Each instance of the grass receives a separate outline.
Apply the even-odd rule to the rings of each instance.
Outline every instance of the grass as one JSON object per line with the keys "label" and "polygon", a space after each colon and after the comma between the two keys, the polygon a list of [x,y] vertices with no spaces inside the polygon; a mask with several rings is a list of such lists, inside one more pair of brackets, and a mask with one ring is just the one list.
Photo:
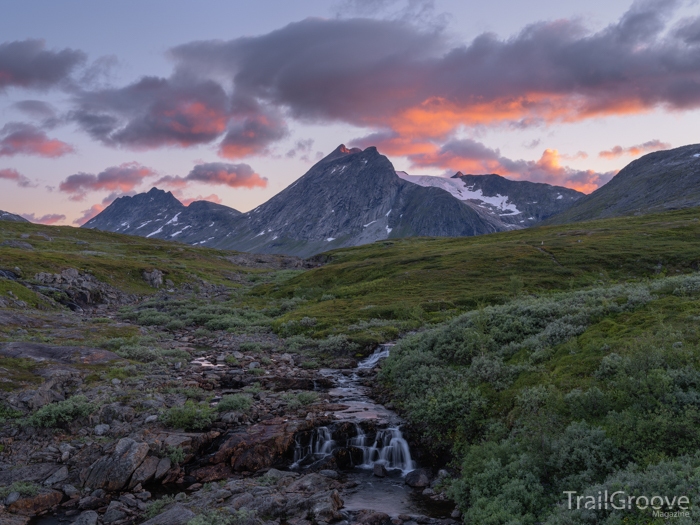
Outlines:
{"label": "grass", "polygon": [[[280,284],[270,283],[258,285],[250,294],[268,300],[304,298],[293,311],[284,314],[272,325],[279,332],[287,322],[295,322],[296,332],[321,337],[336,333],[347,333],[352,340],[365,344],[381,342],[396,336],[398,332],[413,329],[427,323],[436,323],[481,306],[506,302],[516,294],[539,294],[593,286],[611,282],[642,279],[691,271],[700,265],[700,210],[692,209],[660,214],[595,221],[566,226],[542,227],[467,238],[415,238],[387,241],[329,252],[331,263],[306,272]],[[349,333],[346,327],[374,321],[374,325]],[[305,317],[317,320],[313,326],[303,326],[301,322]],[[389,321],[383,327],[379,321]]]}
{"label": "grass", "polygon": [[[41,272],[59,273],[68,268],[74,268],[93,275],[98,279],[126,292],[151,295],[154,291],[142,278],[142,271],[158,268],[176,285],[202,279],[214,284],[225,284],[231,287],[237,286],[230,280],[234,274],[254,275],[269,273],[269,270],[259,270],[237,267],[223,257],[234,253],[170,242],[86,229],[58,226],[50,227],[32,224],[3,222],[0,231],[0,241],[20,239],[20,235],[29,235],[23,241],[32,244],[34,250],[5,247],[0,250],[0,267],[10,269],[17,267],[21,269],[23,279],[32,279],[35,274]],[[47,233],[53,240],[47,240],[37,233]],[[36,302],[36,298],[27,298]]]}

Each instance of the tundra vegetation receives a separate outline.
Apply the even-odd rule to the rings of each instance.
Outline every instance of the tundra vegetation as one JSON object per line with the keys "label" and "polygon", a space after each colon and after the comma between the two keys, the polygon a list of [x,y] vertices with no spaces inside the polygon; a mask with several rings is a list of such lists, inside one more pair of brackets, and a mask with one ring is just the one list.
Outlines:
{"label": "tundra vegetation", "polygon": [[[1,306],[0,342],[18,341],[98,347],[120,356],[119,364],[73,363],[85,382],[40,405],[15,403],[17,391],[39,392],[51,363],[24,358],[0,357],[0,422],[6,435],[75,436],[98,420],[138,420],[153,412],[162,428],[201,432],[231,424],[256,421],[265,402],[278,414],[306,413],[324,397],[305,390],[271,392],[266,372],[289,358],[302,376],[323,367],[346,367],[349,361],[369,354],[379,342],[398,341],[381,368],[376,395],[391,401],[407,422],[406,432],[435,464],[452,472],[440,485],[458,505],[467,524],[622,524],[619,514],[565,510],[563,490],[592,495],[612,487],[633,494],[697,494],[700,438],[700,211],[693,209],[652,215],[528,229],[473,238],[392,240],[328,253],[321,266],[305,270],[233,265],[228,252],[96,231],[18,223],[0,223],[0,241],[22,239],[33,248],[2,246],[0,252],[0,286]],[[69,316],[66,295],[44,293],[38,273],[58,274],[70,268],[134,299],[91,316]],[[221,341],[235,341],[235,352],[220,352],[221,365],[238,371],[238,384],[214,401],[209,382],[188,384],[174,377]],[[159,451],[176,466],[191,459],[191,454],[176,446]],[[161,269],[164,285],[156,290],[144,280],[143,272]],[[174,502],[166,498],[150,503],[145,515],[154,516]],[[219,523],[223,518],[214,511],[194,517],[192,523]],[[629,523],[651,523],[649,514],[632,510],[625,516]],[[257,523],[255,515],[244,513],[225,517],[231,523]],[[27,493],[35,489],[7,484],[0,490]],[[9,450],[0,452],[3,463],[12,464]]]}

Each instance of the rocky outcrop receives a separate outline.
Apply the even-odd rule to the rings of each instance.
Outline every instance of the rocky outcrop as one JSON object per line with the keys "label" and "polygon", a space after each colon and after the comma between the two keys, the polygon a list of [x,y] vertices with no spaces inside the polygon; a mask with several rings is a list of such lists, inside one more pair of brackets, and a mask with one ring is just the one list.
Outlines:
{"label": "rocky outcrop", "polygon": [[59,504],[63,498],[63,493],[53,490],[42,490],[32,496],[27,496],[21,497],[14,502],[8,505],[8,510],[13,513],[29,516],[33,516],[46,511]]}
{"label": "rocky outcrop", "polygon": [[71,346],[62,346],[39,343],[23,342],[12,342],[10,343],[0,343],[0,355],[5,357],[18,358],[27,358],[39,362],[47,362],[71,364],[105,364],[109,362],[122,359],[117,355],[107,350],[87,347]]}
{"label": "rocky outcrop", "polygon": [[195,517],[195,514],[190,510],[180,504],[176,504],[159,515],[142,523],[142,525],[185,525],[190,520]]}
{"label": "rocky outcrop", "polygon": [[157,269],[153,269],[151,270],[143,270],[142,275],[143,279],[153,288],[160,288],[163,284],[163,272]]}
{"label": "rocky outcrop", "polygon": [[284,455],[294,442],[294,436],[297,432],[313,428],[313,423],[309,421],[294,421],[286,422],[280,418],[275,418],[252,426],[244,432],[234,433],[224,441],[217,451],[209,458],[209,462],[213,464],[229,463],[235,472],[245,471],[252,472],[272,466],[274,462]]}
{"label": "rocky outcrop", "polygon": [[124,304],[137,300],[134,295],[126,294],[120,290],[101,281],[89,274],[73,268],[68,268],[57,274],[42,272],[34,275],[34,283],[27,283],[29,287],[74,310],[97,305]]}
{"label": "rocky outcrop", "polygon": [[95,489],[103,489],[111,491],[119,490],[125,487],[132,475],[146,458],[149,450],[148,443],[139,443],[130,438],[123,438],[118,442],[114,451],[111,455],[100,458],[90,466],[84,477],[83,485]]}
{"label": "rocky outcrop", "polygon": [[20,222],[24,222],[29,223],[30,221],[18,215],[14,214],[4,211],[0,210],[0,221]]}

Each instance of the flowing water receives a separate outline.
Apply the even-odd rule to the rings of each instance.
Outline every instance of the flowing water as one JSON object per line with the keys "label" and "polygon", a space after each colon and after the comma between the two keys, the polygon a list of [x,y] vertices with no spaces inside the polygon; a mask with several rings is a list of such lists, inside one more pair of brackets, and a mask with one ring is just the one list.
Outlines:
{"label": "flowing water", "polygon": [[[349,458],[351,465],[343,470],[348,479],[357,482],[356,487],[342,494],[346,510],[370,509],[386,513],[394,517],[400,514],[421,514],[433,517],[448,517],[452,509],[449,504],[433,502],[405,484],[404,475],[418,467],[412,458],[409,445],[402,435],[400,418],[392,411],[373,401],[368,388],[362,385],[362,376],[378,365],[380,361],[388,356],[392,345],[381,345],[373,354],[358,364],[353,371],[328,369],[320,370],[321,374],[332,379],[335,386],[328,391],[334,403],[347,407],[333,412],[335,423],[296,436],[292,469],[304,469],[314,465],[321,465],[339,452],[347,452],[343,457]],[[373,471],[376,464],[382,464],[388,472],[385,477],[374,476]]]}

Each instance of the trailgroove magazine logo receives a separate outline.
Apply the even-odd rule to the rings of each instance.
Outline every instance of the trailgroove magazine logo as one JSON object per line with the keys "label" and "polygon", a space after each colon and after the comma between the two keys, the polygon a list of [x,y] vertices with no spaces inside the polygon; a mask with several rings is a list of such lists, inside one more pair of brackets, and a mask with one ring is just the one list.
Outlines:
{"label": "trailgroove magazine logo", "polygon": [[638,510],[642,511],[650,510],[653,516],[664,519],[679,518],[690,518],[690,500],[688,496],[666,496],[654,495],[650,496],[642,495],[638,496],[630,495],[623,491],[616,491],[611,494],[607,490],[598,492],[597,497],[593,495],[580,495],[575,491],[563,491],[568,498],[568,510]]}

